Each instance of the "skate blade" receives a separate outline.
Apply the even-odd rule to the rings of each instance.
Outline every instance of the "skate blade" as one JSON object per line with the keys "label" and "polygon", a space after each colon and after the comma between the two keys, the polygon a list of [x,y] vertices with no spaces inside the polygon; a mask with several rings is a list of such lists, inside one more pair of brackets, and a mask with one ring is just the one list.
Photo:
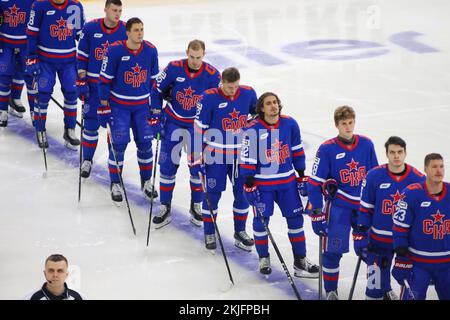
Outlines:
{"label": "skate blade", "polygon": [[13,109],[14,108],[9,108],[9,114],[18,118],[23,118],[23,112],[19,112]]}
{"label": "skate blade", "polygon": [[216,253],[216,249],[211,249],[205,248],[207,251],[208,252],[212,255],[215,255]]}
{"label": "skate blade", "polygon": [[299,278],[302,278],[315,279],[319,278],[319,273],[310,273],[306,271],[302,270],[294,270],[294,275]]}
{"label": "skate blade", "polygon": [[65,141],[64,145],[70,150],[74,151],[78,151],[78,146],[74,146],[69,143],[70,142]]}
{"label": "skate blade", "polygon": [[170,224],[171,220],[171,219],[169,216],[165,221],[159,224],[155,224],[154,222],[154,225],[155,229],[160,229],[169,224]]}
{"label": "skate blade", "polygon": [[252,250],[252,246],[247,246],[245,245],[241,242],[236,240],[235,242],[235,246],[238,248],[247,252],[251,252]]}
{"label": "skate blade", "polygon": [[121,208],[123,203],[123,201],[116,201],[112,200],[112,201],[116,207]]}
{"label": "skate blade", "polygon": [[190,222],[197,227],[201,227],[203,224],[203,222],[201,221],[199,221],[192,217],[190,217]]}

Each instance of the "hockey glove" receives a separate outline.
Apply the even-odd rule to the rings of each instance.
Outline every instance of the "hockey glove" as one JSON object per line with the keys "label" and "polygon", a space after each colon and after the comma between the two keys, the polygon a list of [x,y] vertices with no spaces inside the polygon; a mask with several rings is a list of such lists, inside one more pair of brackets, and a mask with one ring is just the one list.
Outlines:
{"label": "hockey glove", "polygon": [[320,235],[325,236],[327,235],[328,229],[327,214],[323,212],[322,211],[321,209],[317,208],[318,209],[314,209],[310,215],[314,232],[315,233],[320,236]]}
{"label": "hockey glove", "polygon": [[29,75],[34,77],[39,75],[41,72],[41,70],[38,58],[36,55],[29,55],[25,61],[25,73]]}
{"label": "hockey glove", "polygon": [[[188,167],[189,165],[191,175],[195,177],[199,177],[201,173],[204,177],[206,174],[205,165],[204,165],[202,156],[198,156],[196,157],[189,157],[188,162]],[[191,160],[194,159],[196,160]]]}
{"label": "hockey glove", "polygon": [[260,194],[258,189],[256,185],[254,184],[253,179],[246,179],[248,180],[244,185],[243,189],[244,189],[247,200],[251,206],[257,207],[257,206],[260,201]]}
{"label": "hockey glove", "polygon": [[338,189],[338,184],[336,180],[334,179],[329,179],[325,181],[322,186],[322,191],[325,198],[326,199],[332,200],[336,197]]}
{"label": "hockey glove", "polygon": [[162,116],[162,111],[159,109],[152,109],[150,114],[148,117],[148,123],[152,128],[155,136],[159,133],[160,135],[163,129]]}
{"label": "hockey glove", "polygon": [[392,270],[392,275],[398,283],[402,286],[404,285],[404,281],[407,280],[409,281],[411,277],[412,273],[413,264],[411,259],[406,256],[402,256],[396,255],[394,266]]}
{"label": "hockey glove", "polygon": [[89,87],[88,82],[86,77],[82,78],[78,78],[76,81],[76,83],[78,94],[78,96],[80,100],[87,100],[89,97]]}
{"label": "hockey glove", "polygon": [[107,123],[109,123],[111,119],[111,109],[109,104],[105,105],[103,105],[103,104],[99,106],[97,110],[97,114],[99,123],[103,128],[106,128],[107,127]]}
{"label": "hockey glove", "polygon": [[298,191],[300,195],[300,196],[305,197],[308,195],[307,192],[307,185],[309,177],[308,176],[304,176],[302,177],[298,177],[296,178]]}
{"label": "hockey glove", "polygon": [[352,235],[354,243],[354,250],[357,256],[361,256],[364,262],[365,261],[366,261],[368,250],[368,237],[367,230],[363,228],[359,227],[358,227],[353,230]]}

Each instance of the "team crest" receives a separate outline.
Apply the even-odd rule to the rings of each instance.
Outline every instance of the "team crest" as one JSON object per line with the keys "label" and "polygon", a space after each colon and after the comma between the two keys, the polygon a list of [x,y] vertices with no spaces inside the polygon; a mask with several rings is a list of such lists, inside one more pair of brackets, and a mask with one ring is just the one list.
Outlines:
{"label": "team crest", "polygon": [[207,181],[208,187],[212,189],[214,189],[216,186],[216,179],[214,178],[208,178]]}

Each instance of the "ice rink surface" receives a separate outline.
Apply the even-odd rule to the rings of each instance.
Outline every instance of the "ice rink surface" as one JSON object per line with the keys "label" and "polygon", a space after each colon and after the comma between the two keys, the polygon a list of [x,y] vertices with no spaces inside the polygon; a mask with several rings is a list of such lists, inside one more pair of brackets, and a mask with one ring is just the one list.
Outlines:
{"label": "ice rink surface", "polygon": [[[293,116],[300,123],[306,151],[308,174],[318,146],[326,139],[336,135],[332,113],[337,106],[348,104],[357,110],[356,132],[370,137],[374,141],[380,164],[386,161],[383,144],[390,135],[399,135],[407,141],[407,162],[422,170],[424,156],[432,151],[444,155],[446,167],[450,168],[450,90],[450,37],[449,2],[444,0],[350,1],[303,0],[255,1],[215,0],[211,1],[125,1],[123,21],[136,15],[145,22],[145,38],[158,47],[161,69],[171,60],[182,58],[188,42],[196,37],[206,42],[206,60],[220,68],[237,65],[241,72],[241,83],[253,86],[259,95],[266,91],[278,93],[284,106],[283,113]],[[28,111],[23,120],[11,117],[9,126],[0,130],[0,220],[0,299],[19,299],[44,282],[43,261],[51,253],[61,253],[68,257],[71,271],[69,285],[91,299],[296,299],[275,253],[271,250],[273,273],[268,280],[259,275],[257,253],[246,253],[233,246],[232,197],[231,189],[225,192],[219,206],[218,222],[236,285],[229,290],[227,273],[220,250],[213,256],[204,249],[202,230],[189,223],[189,176],[185,160],[179,171],[172,208],[174,221],[163,229],[151,231],[149,247],[145,246],[149,206],[139,190],[139,177],[134,142],[127,148],[124,175],[137,234],[133,235],[126,207],[117,208],[110,199],[106,164],[107,158],[106,133],[102,128],[91,179],[82,182],[82,200],[78,205],[78,154],[63,147],[62,111],[51,102],[47,122],[50,147],[48,151],[48,176],[43,178],[44,167],[42,153],[37,146]],[[285,222],[277,209],[269,225],[291,273],[293,261]],[[339,291],[341,299],[347,299],[357,259],[352,249],[341,261]],[[309,259],[318,263],[318,238],[312,231],[309,218],[305,216],[305,229]],[[317,280],[301,280],[294,280],[304,299],[315,299],[317,295]],[[84,3],[88,19],[103,16],[103,1]],[[364,299],[365,269],[362,265],[353,298]],[[63,102],[58,84],[53,97]],[[427,298],[436,299],[434,288],[430,287]],[[246,228],[251,233],[251,215]],[[398,293],[399,289],[393,279],[393,287]]]}

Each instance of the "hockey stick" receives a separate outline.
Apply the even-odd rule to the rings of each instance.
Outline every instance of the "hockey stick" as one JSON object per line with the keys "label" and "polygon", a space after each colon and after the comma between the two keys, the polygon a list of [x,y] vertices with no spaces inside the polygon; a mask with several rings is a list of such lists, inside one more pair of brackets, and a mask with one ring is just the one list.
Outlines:
{"label": "hockey stick", "polygon": [[147,246],[148,248],[150,231],[152,216],[152,214],[154,199],[153,195],[154,193],[155,184],[157,167],[158,159],[159,148],[160,144],[159,145],[160,137],[160,133],[157,133],[157,139],[157,144],[155,153],[154,164],[153,172],[152,191],[151,189],[152,194],[150,208],[149,219],[147,235]]}
{"label": "hockey stick", "polygon": [[[414,295],[413,291],[412,291],[408,281],[405,278],[404,281],[404,286],[408,292],[409,292],[410,296],[413,299],[411,300],[416,300]],[[403,299],[404,291],[403,293],[402,297]]]}
{"label": "hockey stick", "polygon": [[234,285],[234,281],[231,272],[226,255],[223,245],[219,230],[216,221],[214,217],[213,211],[209,196],[207,192],[205,182],[205,178],[202,173],[199,173],[203,191],[204,192],[210,214],[212,220],[214,225],[215,231],[217,234],[222,253],[226,266],[228,272],[229,278],[232,284],[233,285]]}
{"label": "hockey stick", "polygon": [[119,177],[120,183],[123,189],[128,211],[129,216],[133,231],[134,235],[136,235],[136,231],[133,220],[127,195],[122,176],[122,172],[119,165],[113,145],[113,141],[110,126],[108,122],[107,124],[107,128],[108,134],[110,141],[110,146],[114,159],[116,167],[118,171],[118,175]]}
{"label": "hockey stick", "polygon": [[322,300],[323,282],[323,248],[322,250],[323,244],[323,236],[321,235],[319,235],[319,278],[319,282],[318,286],[319,288],[318,295],[318,299],[321,300]]}
{"label": "hockey stick", "polygon": [[357,279],[359,272],[360,267],[362,259],[361,255],[359,255],[358,258],[357,264],[355,270],[352,283],[348,300],[352,300],[353,295]]}
{"label": "hockey stick", "polygon": [[[54,100],[53,96],[51,96],[51,99],[60,109],[64,111],[64,107],[55,99]],[[78,122],[78,120],[76,120],[76,124],[82,129],[83,129],[83,125]]]}
{"label": "hockey stick", "polygon": [[[83,153],[82,151],[83,147],[82,142],[83,144],[83,129],[80,129],[80,142],[79,161],[79,176],[78,183],[79,181],[78,188],[78,202],[80,202],[81,196],[81,170]],[[81,122],[81,128],[83,128],[84,122],[84,113],[83,113],[85,102],[85,98],[86,97],[82,96],[82,103]]]}
{"label": "hockey stick", "polygon": [[[302,299],[292,278],[281,254],[269,228],[265,221],[263,216],[261,212],[258,209],[257,211],[253,205],[252,207],[254,215],[254,216],[258,216],[258,217],[264,226],[265,230],[267,233],[277,255],[288,279],[288,281],[292,287],[295,294],[298,300],[302,300]],[[256,213],[258,210],[259,214]]]}
{"label": "hockey stick", "polygon": [[[39,143],[39,134],[41,137],[41,139],[43,143],[43,147],[42,148],[44,160],[45,168],[45,174],[46,174],[48,170],[47,163],[46,151],[44,137],[44,131],[41,132],[37,131],[37,129],[35,126],[36,130],[36,134],[38,141],[38,145]],[[40,121],[41,119],[41,110],[40,106],[39,101],[37,98],[35,101],[35,105],[37,102],[38,110],[38,115]],[[32,85],[35,90],[38,90],[37,87],[36,77],[33,77],[33,80]]]}

